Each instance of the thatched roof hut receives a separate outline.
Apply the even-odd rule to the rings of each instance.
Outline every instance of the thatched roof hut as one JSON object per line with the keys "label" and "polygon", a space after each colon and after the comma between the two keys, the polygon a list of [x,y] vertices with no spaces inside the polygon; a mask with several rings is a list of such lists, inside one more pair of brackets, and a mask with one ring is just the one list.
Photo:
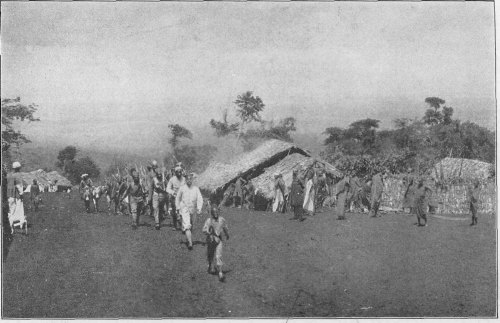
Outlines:
{"label": "thatched roof hut", "polygon": [[[278,173],[282,174],[286,187],[291,187],[293,176],[293,170],[297,170],[302,171],[313,165],[317,159],[296,153],[287,156],[273,165],[265,169],[265,172],[251,181],[259,194],[268,199],[272,199],[274,196],[274,175]],[[324,166],[327,173],[336,178],[343,176],[334,166],[326,162],[320,161]]]}
{"label": "thatched roof hut", "polygon": [[482,180],[486,180],[492,177],[494,173],[494,165],[489,163],[476,160],[460,158],[445,158],[438,163],[437,163],[431,171],[430,176],[439,181],[472,181],[476,179]]}
{"label": "thatched roof hut", "polygon": [[273,165],[287,156],[291,154],[298,154],[310,157],[309,153],[293,144],[278,140],[270,140],[265,142],[252,151],[237,156],[226,163],[222,163],[212,162],[204,172],[197,178],[195,183],[203,190],[212,193],[222,190],[239,176],[245,176],[254,177],[260,175],[264,169]]}
{"label": "thatched roof hut", "polygon": [[[46,186],[50,184],[54,184],[58,186],[64,186],[69,187],[71,186],[71,182],[56,171],[54,171],[47,173],[41,169],[30,172],[22,172],[21,174],[23,181],[23,185],[27,186],[32,184],[34,179],[36,179],[39,185]],[[57,183],[54,182],[57,180]]]}

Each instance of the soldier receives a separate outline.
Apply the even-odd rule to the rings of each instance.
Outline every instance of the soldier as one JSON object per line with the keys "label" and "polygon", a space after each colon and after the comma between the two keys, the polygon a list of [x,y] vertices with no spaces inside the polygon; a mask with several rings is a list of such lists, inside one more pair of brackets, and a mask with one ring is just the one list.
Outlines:
{"label": "soldier", "polygon": [[183,171],[181,167],[177,166],[175,168],[175,175],[169,181],[167,185],[167,189],[166,190],[169,195],[169,212],[172,218],[173,230],[178,230],[180,226],[180,219],[177,212],[178,207],[176,207],[176,200],[177,194],[179,190],[186,182],[185,177],[182,175]]}
{"label": "soldier", "polygon": [[144,200],[144,195],[143,188],[140,182],[140,178],[138,173],[136,169],[132,168],[130,172],[132,178],[132,182],[128,186],[125,192],[123,197],[121,199],[122,201],[125,197],[128,197],[131,215],[132,215],[132,229],[136,230],[139,224],[139,218],[143,208],[145,207]]}
{"label": "soldier", "polygon": [[81,196],[85,206],[86,212],[89,213],[90,211],[90,205],[91,195],[93,185],[92,181],[88,176],[88,174],[82,174],[81,177],[82,179],[80,183],[79,190]]}
{"label": "soldier", "polygon": [[479,200],[479,186],[480,184],[478,180],[476,180],[473,185],[473,187],[469,187],[468,191],[469,205],[469,210],[471,211],[472,217],[472,221],[471,226],[479,224],[478,223],[477,218],[477,212]]}
{"label": "soldier", "polygon": [[185,179],[185,184],[177,192],[175,205],[178,213],[181,217],[182,231],[186,236],[187,240],[188,249],[193,250],[192,235],[191,237],[192,226],[195,216],[200,215],[202,210],[203,204],[203,199],[199,188],[193,185],[194,174],[192,173]]}
{"label": "soldier", "polygon": [[163,184],[162,175],[158,174],[153,179],[153,187],[152,204],[154,212],[155,224],[155,229],[160,231],[160,217],[162,217],[165,211],[167,197],[167,193]]}
{"label": "soldier", "polygon": [[377,217],[377,215],[384,187],[384,183],[383,178],[385,174],[385,170],[376,174],[372,177],[371,189],[371,193],[370,212],[371,217]]}
{"label": "soldier", "polygon": [[34,211],[38,211],[38,209],[40,201],[40,190],[36,179],[33,179],[33,181],[30,190],[30,195],[31,201],[33,205],[34,209]]}

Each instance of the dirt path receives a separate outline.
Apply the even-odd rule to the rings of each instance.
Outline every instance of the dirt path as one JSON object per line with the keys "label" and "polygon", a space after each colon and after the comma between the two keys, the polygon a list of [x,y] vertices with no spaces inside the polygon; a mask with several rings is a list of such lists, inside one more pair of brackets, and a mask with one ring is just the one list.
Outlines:
{"label": "dirt path", "polygon": [[223,246],[227,281],[221,284],[215,276],[207,274],[204,241],[201,226],[204,219],[199,220],[195,229],[195,248],[190,253],[183,242],[185,237],[165,226],[159,231],[153,230],[151,218],[142,219],[143,224],[136,232],[130,229],[128,217],[112,215],[102,212],[97,215],[85,214],[79,199],[66,200],[56,193],[45,197],[47,203],[38,214],[29,213],[30,232],[28,236],[16,235],[3,269],[3,317],[43,317],[60,318],[83,317],[231,317],[392,316],[494,316],[496,306],[496,243],[495,218],[483,216],[479,226],[471,227],[465,222],[430,218],[428,227],[418,228],[414,217],[394,214],[375,219],[359,214],[348,214],[347,221],[338,221],[329,211],[302,222],[288,220],[291,216],[241,210],[223,209],[223,215],[229,223],[232,238]]}

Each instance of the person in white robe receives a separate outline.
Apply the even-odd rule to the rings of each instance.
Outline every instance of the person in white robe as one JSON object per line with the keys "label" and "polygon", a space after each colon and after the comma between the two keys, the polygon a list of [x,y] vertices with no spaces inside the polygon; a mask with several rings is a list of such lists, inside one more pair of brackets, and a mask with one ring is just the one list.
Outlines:
{"label": "person in white robe", "polygon": [[196,216],[201,214],[202,209],[203,205],[203,199],[199,188],[193,185],[194,174],[190,173],[186,179],[186,184],[179,188],[176,198],[176,203],[175,203],[178,213],[181,217],[181,226],[182,232],[186,235],[188,248],[191,251],[193,247],[192,238],[192,226]]}

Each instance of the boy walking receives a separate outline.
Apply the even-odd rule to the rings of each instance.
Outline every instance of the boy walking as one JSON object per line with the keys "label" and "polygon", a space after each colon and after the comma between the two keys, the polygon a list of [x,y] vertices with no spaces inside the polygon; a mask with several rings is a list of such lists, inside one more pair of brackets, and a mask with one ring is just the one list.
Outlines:
{"label": "boy walking", "polygon": [[[224,218],[219,216],[219,212],[218,208],[214,205],[212,205],[210,211],[211,217],[207,219],[204,225],[203,230],[207,237],[207,249],[208,271],[211,274],[219,273],[218,274],[220,282],[224,281],[224,275],[222,269],[223,264],[222,259],[222,249],[223,245],[222,240],[222,233],[224,232],[227,241],[229,239],[229,235],[227,226]],[[215,261],[216,270],[212,269]]]}

